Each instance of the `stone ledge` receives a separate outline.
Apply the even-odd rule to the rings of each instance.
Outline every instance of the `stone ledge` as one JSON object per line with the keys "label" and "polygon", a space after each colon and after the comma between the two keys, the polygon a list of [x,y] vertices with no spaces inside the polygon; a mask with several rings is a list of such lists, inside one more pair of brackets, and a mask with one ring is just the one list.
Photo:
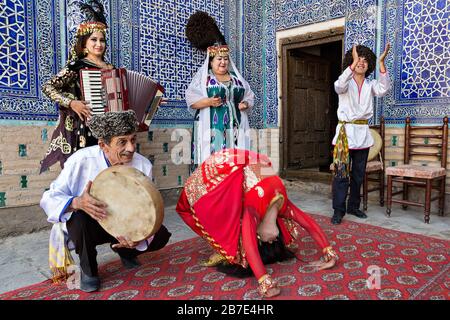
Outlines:
{"label": "stone ledge", "polygon": [[28,206],[0,208],[0,238],[3,238],[13,236],[17,236],[22,234],[36,232],[45,229],[50,229],[51,225],[47,222],[45,213],[40,207],[39,205],[32,205]]}

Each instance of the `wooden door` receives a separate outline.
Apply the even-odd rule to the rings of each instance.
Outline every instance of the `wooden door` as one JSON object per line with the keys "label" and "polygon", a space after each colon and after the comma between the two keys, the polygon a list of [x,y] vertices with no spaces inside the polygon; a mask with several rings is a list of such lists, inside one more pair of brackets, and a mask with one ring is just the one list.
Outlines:
{"label": "wooden door", "polygon": [[320,57],[292,50],[288,52],[288,68],[287,115],[288,134],[287,141],[287,169],[299,169],[323,166],[328,164],[329,160],[330,144],[329,140],[330,130],[330,118],[329,114],[330,110],[330,64],[328,60]]}

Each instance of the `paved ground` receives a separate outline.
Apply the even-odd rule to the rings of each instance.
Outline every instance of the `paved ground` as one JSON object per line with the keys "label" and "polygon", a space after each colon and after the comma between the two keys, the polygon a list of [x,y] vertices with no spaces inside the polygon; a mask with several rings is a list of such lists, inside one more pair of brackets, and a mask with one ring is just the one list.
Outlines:
{"label": "paved ground", "polygon": [[[48,243],[49,229],[40,232],[2,239],[0,241],[0,294],[9,291],[46,280],[49,276],[48,263]],[[428,225],[423,222],[423,211],[417,208],[411,208],[404,212],[399,205],[394,205],[390,219],[385,216],[385,208],[381,208],[377,203],[372,200],[369,203],[368,218],[364,220],[347,215],[345,219],[371,224],[395,230],[420,234],[450,240],[450,216],[448,212],[445,217],[439,217],[436,213],[432,213],[431,221]],[[307,192],[291,183],[288,188],[289,198],[303,210],[308,212],[331,216],[331,200],[329,195],[310,188]],[[184,224],[175,211],[175,206],[166,207],[164,223],[173,234],[171,243],[190,238],[196,235]],[[98,262],[102,264],[118,259],[117,255],[110,250],[109,245],[98,246]]]}

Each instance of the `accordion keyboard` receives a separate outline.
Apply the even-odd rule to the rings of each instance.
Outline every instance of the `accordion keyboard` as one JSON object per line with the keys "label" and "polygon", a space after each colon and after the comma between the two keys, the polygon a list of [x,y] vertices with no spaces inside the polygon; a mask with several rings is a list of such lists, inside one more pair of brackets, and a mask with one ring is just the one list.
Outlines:
{"label": "accordion keyboard", "polygon": [[91,108],[93,114],[101,114],[105,112],[105,108],[104,91],[102,87],[102,72],[99,70],[82,70],[81,75],[82,75],[83,91],[85,101],[88,101]]}

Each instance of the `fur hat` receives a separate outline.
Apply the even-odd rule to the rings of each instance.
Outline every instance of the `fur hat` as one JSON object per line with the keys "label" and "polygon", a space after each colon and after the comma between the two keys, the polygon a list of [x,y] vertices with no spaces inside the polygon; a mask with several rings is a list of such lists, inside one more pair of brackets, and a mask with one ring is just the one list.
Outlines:
{"label": "fur hat", "polygon": [[202,11],[196,11],[188,20],[186,27],[186,37],[194,47],[202,51],[206,51],[211,58],[217,55],[222,56],[229,56],[229,48],[222,33],[216,23],[215,19],[206,12]]}
{"label": "fur hat", "polygon": [[87,124],[92,133],[95,138],[110,141],[113,137],[132,134],[136,132],[138,128],[138,123],[136,117],[135,111],[131,110],[115,112],[107,112],[103,114],[99,114],[93,115]]}

